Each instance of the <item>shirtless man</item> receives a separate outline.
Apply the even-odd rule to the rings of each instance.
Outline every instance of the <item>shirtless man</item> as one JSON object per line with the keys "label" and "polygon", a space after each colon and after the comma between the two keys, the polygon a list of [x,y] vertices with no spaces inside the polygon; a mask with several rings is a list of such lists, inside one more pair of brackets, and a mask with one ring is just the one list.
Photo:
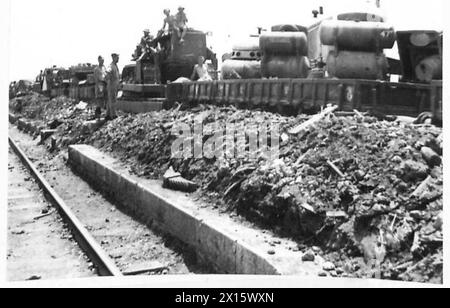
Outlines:
{"label": "shirtless man", "polygon": [[176,17],[170,14],[172,12],[168,9],[165,9],[164,11],[164,15],[166,16],[164,20],[164,24],[161,30],[161,32],[165,33],[166,25],[168,28],[168,32],[171,33],[172,33],[175,28],[176,24]]}
{"label": "shirtless man", "polygon": [[180,44],[184,44],[184,38],[187,32],[187,24],[188,20],[183,7],[179,7],[177,15],[175,17],[175,28],[180,39]]}
{"label": "shirtless man", "polygon": [[211,81],[213,80],[208,71],[208,67],[206,63],[205,65],[205,58],[202,56],[201,55],[198,59],[198,64],[195,65],[193,72],[190,79],[194,81],[198,76],[198,81]]}

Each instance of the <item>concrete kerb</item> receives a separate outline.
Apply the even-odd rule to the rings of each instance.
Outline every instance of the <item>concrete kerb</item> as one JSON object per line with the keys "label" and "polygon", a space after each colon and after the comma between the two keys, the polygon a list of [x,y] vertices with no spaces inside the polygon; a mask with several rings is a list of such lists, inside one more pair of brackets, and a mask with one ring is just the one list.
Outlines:
{"label": "concrete kerb", "polygon": [[127,175],[119,171],[114,170],[114,165],[109,158],[90,146],[82,145],[69,146],[69,163],[74,170],[93,184],[103,188],[105,192],[109,194],[140,219],[144,219],[155,224],[163,231],[181,240],[196,251],[198,256],[214,266],[219,273],[240,274],[277,275],[283,274],[267,258],[240,239],[230,235],[212,222],[203,220],[174,202],[165,198],[144,185],[137,182]]}
{"label": "concrete kerb", "polygon": [[[267,242],[261,243],[261,231],[251,229],[241,226],[236,229],[236,223],[228,217],[205,216],[203,212],[198,215],[195,204],[182,194],[177,196],[181,201],[173,200],[173,193],[163,189],[159,183],[148,183],[132,176],[114,159],[89,146],[83,145],[69,147],[69,163],[73,169],[89,182],[101,190],[110,198],[119,201],[119,206],[126,212],[152,227],[181,240],[194,250],[199,258],[215,268],[218,273],[239,274],[284,275],[317,275],[321,264],[306,264],[301,261],[301,253],[286,250],[288,248],[277,249],[277,256],[265,255],[269,249]],[[32,123],[22,120],[21,125],[26,126],[33,126],[34,130],[40,130]],[[292,241],[282,240],[288,246],[296,245]],[[185,201],[192,204],[185,209]],[[255,232],[259,238],[255,244]],[[248,233],[253,239],[249,241]],[[241,231],[247,234],[242,235]],[[225,219],[226,223],[222,224]]]}

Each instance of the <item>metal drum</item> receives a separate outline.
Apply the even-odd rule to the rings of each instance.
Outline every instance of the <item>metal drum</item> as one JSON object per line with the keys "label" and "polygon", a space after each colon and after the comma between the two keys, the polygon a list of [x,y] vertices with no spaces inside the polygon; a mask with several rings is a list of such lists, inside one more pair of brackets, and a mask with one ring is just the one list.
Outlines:
{"label": "metal drum", "polygon": [[308,58],[304,56],[282,56],[268,56],[264,58],[261,64],[261,70],[263,77],[268,78],[305,78],[309,75],[310,65]]}
{"label": "metal drum", "polygon": [[380,14],[376,12],[371,13],[369,12],[351,12],[349,13],[344,13],[337,16],[338,21],[339,20],[349,20],[353,21],[370,22],[384,22],[384,17]]}
{"label": "metal drum", "polygon": [[423,82],[430,82],[433,80],[442,80],[442,58],[438,55],[434,55],[423,60],[416,66],[415,70],[417,79]]}
{"label": "metal drum", "polygon": [[257,79],[261,78],[261,61],[245,60],[234,60],[230,59],[225,61],[222,66],[222,79],[226,80],[229,79]]}
{"label": "metal drum", "polygon": [[271,54],[278,55],[282,54],[307,56],[308,50],[307,35],[302,32],[272,32],[262,34],[260,38],[260,47],[264,54]]}
{"label": "metal drum", "polygon": [[343,50],[362,51],[379,51],[383,49],[389,49],[393,47],[396,39],[394,28],[379,22],[361,22],[332,20],[327,20],[322,23],[320,33],[321,42],[325,45],[337,45],[339,49]]}
{"label": "metal drum", "polygon": [[272,26],[271,31],[274,32],[303,32],[306,34],[308,34],[308,28],[300,25],[290,24],[282,24],[278,25]]}
{"label": "metal drum", "polygon": [[387,59],[384,54],[379,54],[364,52],[341,51],[337,53],[334,51],[329,53],[327,64],[327,70],[331,78],[332,77],[347,79],[357,79],[380,80],[385,79],[388,69],[388,64]]}

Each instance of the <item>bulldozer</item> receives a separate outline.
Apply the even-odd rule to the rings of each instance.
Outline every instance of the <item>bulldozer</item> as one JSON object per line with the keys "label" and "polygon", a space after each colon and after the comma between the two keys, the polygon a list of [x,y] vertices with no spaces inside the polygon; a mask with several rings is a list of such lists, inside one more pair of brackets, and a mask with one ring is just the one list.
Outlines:
{"label": "bulldozer", "polygon": [[182,77],[186,78],[190,78],[196,63],[201,55],[209,62],[210,72],[213,76],[217,73],[218,62],[215,54],[207,47],[206,38],[206,33],[192,29],[188,29],[185,38],[185,42],[181,44],[177,35],[167,32],[160,32],[151,44],[156,47],[151,51],[139,55],[139,45],[133,56],[133,63],[124,67],[122,74],[122,100],[145,99],[164,98],[166,95],[166,85]]}

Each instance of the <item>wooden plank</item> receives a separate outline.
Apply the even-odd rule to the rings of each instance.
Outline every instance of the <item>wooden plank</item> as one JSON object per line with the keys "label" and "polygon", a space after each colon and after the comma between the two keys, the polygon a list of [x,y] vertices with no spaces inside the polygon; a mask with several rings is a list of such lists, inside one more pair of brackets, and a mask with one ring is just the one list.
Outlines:
{"label": "wooden plank", "polygon": [[135,265],[129,268],[124,272],[123,271],[123,275],[128,276],[140,275],[148,273],[160,272],[169,269],[168,266],[164,265],[157,261],[153,261],[136,265]]}
{"label": "wooden plank", "polygon": [[355,109],[353,110],[354,112],[359,118],[364,119],[365,118],[363,114],[358,111],[358,110]]}
{"label": "wooden plank", "polygon": [[327,217],[330,218],[336,219],[341,218],[348,218],[348,216],[346,212],[342,211],[328,211],[326,214]]}
{"label": "wooden plank", "polygon": [[319,122],[323,119],[328,115],[332,113],[338,109],[338,106],[331,106],[333,107],[329,107],[324,110],[319,114],[313,116],[312,118],[289,131],[289,134],[294,135],[298,134],[303,131],[307,129],[311,126]]}
{"label": "wooden plank", "polygon": [[51,130],[41,130],[40,134],[41,138],[41,143],[42,143],[46,140],[51,136],[57,132],[57,130],[55,129]]}
{"label": "wooden plank", "polygon": [[333,162],[329,161],[327,161],[327,164],[342,178],[346,177],[345,176]]}

